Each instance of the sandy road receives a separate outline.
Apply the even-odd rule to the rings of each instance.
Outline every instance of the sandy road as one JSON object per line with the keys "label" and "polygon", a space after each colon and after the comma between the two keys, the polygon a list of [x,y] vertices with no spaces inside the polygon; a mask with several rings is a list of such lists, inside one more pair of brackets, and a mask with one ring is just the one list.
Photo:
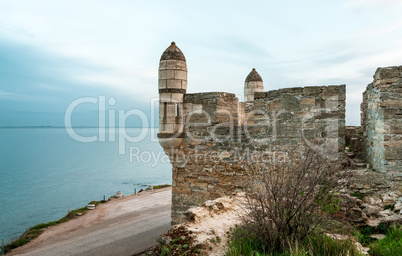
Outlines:
{"label": "sandy road", "polygon": [[158,236],[166,232],[170,228],[171,188],[166,188],[150,192],[144,192],[139,195],[126,196],[122,199],[116,199],[99,206],[95,209],[78,218],[62,224],[46,229],[44,233],[35,240],[25,246],[15,249],[10,255],[42,256],[83,255],[92,256],[112,255],[120,256],[131,255],[144,250],[155,244]]}

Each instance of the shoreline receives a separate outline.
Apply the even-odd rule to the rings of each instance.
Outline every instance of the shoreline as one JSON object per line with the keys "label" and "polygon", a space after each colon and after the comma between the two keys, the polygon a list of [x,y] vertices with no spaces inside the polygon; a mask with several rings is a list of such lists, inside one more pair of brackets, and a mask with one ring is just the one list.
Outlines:
{"label": "shoreline", "polygon": [[[44,246],[55,237],[66,236],[78,230],[87,229],[98,226],[105,222],[118,223],[121,217],[132,215],[133,220],[143,212],[148,210],[153,207],[157,207],[162,206],[169,210],[169,219],[170,217],[171,193],[171,185],[167,185],[154,186],[154,191],[145,191],[135,194],[126,195],[121,198],[110,198],[104,203],[99,203],[94,210],[88,210],[84,207],[70,212],[64,217],[59,220],[47,223],[43,223],[35,226],[27,231],[18,239],[13,242],[24,239],[27,232],[35,227],[42,227],[36,230],[36,237],[19,246],[12,249],[7,255],[19,255],[33,249],[37,249]],[[64,219],[73,212],[73,216],[66,220]],[[11,241],[8,245],[13,244]]]}

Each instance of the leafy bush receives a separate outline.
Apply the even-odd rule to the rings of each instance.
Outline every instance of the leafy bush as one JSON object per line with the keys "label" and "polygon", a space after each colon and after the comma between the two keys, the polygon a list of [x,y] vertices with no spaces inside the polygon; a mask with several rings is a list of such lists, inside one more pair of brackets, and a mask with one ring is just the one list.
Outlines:
{"label": "leafy bush", "polygon": [[246,209],[246,213],[243,219],[243,226],[249,234],[249,236],[258,240],[258,244],[266,252],[281,253],[287,250],[290,244],[299,244],[306,238],[314,232],[317,227],[327,219],[327,213],[331,213],[338,210],[338,205],[339,201],[335,196],[334,188],[336,183],[336,173],[339,169],[337,165],[332,163],[318,156],[315,152],[310,150],[305,153],[300,159],[293,159],[273,165],[264,167],[256,174],[257,178],[249,185],[250,191],[246,194],[247,200]]}

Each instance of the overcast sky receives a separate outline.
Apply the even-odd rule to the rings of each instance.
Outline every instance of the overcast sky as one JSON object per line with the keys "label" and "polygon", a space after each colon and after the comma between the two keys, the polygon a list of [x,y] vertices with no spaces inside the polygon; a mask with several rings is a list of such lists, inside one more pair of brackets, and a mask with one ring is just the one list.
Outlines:
{"label": "overcast sky", "polygon": [[[0,0],[0,126],[15,125],[64,125],[64,110],[73,101],[83,96],[115,98],[117,103],[111,109],[127,109],[138,108],[149,114],[151,97],[158,97],[157,72],[160,55],[174,40],[186,57],[188,68],[188,92],[222,91],[235,93],[238,97],[243,98],[244,79],[254,67],[263,78],[265,90],[291,87],[347,84],[347,125],[359,125],[361,96],[377,67],[402,65],[402,0],[370,0],[328,1],[308,0],[300,1],[153,1],[57,0]],[[72,125],[96,125],[96,105],[86,104],[77,108]]]}

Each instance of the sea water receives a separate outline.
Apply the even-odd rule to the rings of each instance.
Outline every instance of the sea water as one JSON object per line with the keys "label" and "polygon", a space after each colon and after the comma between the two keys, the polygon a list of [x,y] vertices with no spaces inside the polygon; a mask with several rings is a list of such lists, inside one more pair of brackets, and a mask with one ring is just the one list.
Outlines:
{"label": "sea water", "polygon": [[[145,188],[149,185],[168,184],[172,183],[171,166],[167,157],[158,143],[156,137],[156,129],[141,130],[140,128],[130,128],[124,130],[124,135],[139,141],[133,142],[124,139],[122,144],[119,131],[105,130],[97,128],[74,129],[75,133],[82,137],[98,136],[95,142],[80,142],[70,136],[64,128],[24,128],[22,129],[0,129],[0,244],[2,238],[6,243],[22,234],[30,227],[42,223],[56,220],[66,215],[68,211],[82,207],[92,200],[102,200],[105,195],[106,199],[121,190],[124,196]],[[103,132],[107,133],[104,140],[99,134]],[[141,133],[146,135],[144,139],[138,139]]]}

